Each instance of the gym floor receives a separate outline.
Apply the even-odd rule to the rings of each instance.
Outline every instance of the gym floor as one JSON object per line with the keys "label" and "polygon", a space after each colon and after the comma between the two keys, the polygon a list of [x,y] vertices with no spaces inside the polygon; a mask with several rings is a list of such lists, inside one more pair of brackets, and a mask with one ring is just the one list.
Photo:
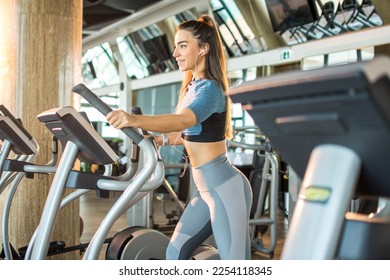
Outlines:
{"label": "gym floor", "polygon": [[[80,215],[83,221],[83,230],[80,239],[82,243],[90,241],[107,212],[119,196],[120,194],[110,196],[110,198],[106,199],[96,197],[95,193],[92,191],[80,198]],[[252,260],[268,260],[272,259],[276,260],[280,259],[280,257],[284,242],[288,226],[287,218],[285,218],[283,211],[279,211],[279,217],[277,225],[277,230],[278,234],[277,243],[273,258],[266,254],[256,251],[252,253]],[[154,221],[156,224],[164,226],[168,224],[169,222],[164,213],[162,201],[154,198]],[[128,226],[127,223],[126,215],[124,214],[116,221],[111,230],[108,237],[112,236],[118,231]],[[264,235],[262,239],[264,243],[265,247],[267,247],[269,243],[268,230]],[[106,246],[104,246],[98,259],[104,259]],[[168,229],[169,230],[163,232],[169,236],[173,231]],[[168,204],[167,209],[173,209],[175,207],[170,208]]]}

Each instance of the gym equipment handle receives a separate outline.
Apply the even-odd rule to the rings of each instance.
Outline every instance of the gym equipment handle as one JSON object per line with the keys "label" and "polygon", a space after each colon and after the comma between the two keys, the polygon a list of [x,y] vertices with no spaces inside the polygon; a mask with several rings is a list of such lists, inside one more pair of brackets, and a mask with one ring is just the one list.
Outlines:
{"label": "gym equipment handle", "polygon": [[[80,95],[81,96],[85,99],[99,111],[105,116],[110,112],[113,110],[105,103],[94,93],[83,84],[81,83],[73,87],[72,91]],[[138,145],[144,138],[143,136],[134,129],[129,127],[126,128],[120,129]]]}
{"label": "gym equipment handle", "polygon": [[141,115],[143,114],[141,108],[136,106],[137,107],[133,107],[132,106],[131,111],[134,115]]}
{"label": "gym equipment handle", "polygon": [[[140,107],[136,106],[137,107],[132,107],[131,109],[131,113],[135,115],[141,115],[143,114],[142,111]],[[142,134],[145,136],[151,136],[151,134],[145,130],[142,130]]]}
{"label": "gym equipment handle", "polygon": [[[154,136],[152,134],[145,130],[142,130],[142,134],[151,142],[156,149],[157,151],[157,147],[155,142],[154,141]],[[141,115],[143,114],[141,108],[137,106],[131,108],[131,113],[135,115]],[[162,161],[161,155],[158,152],[158,161]]]}

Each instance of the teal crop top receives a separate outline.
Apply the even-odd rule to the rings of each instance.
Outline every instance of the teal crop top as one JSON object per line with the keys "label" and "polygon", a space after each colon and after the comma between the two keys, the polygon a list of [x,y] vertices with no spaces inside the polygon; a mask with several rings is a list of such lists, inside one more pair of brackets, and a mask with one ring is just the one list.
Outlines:
{"label": "teal crop top", "polygon": [[195,142],[217,142],[225,139],[226,107],[227,98],[224,93],[220,85],[215,80],[208,80],[198,79],[190,84],[186,93],[179,105],[179,108],[187,108],[193,111],[196,117],[196,125],[193,126],[182,131],[182,138],[188,141]]}

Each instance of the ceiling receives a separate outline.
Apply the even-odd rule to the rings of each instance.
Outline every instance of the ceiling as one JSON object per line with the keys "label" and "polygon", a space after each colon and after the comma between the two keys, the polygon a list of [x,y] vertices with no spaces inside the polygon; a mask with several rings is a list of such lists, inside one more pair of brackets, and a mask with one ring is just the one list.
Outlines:
{"label": "ceiling", "polygon": [[93,33],[111,24],[155,3],[161,0],[83,0],[83,36]]}
{"label": "ceiling", "polygon": [[[83,39],[88,39],[93,40],[90,35],[96,35],[106,27],[111,26],[136,13],[143,11],[152,17],[159,17],[163,12],[164,4],[168,9],[173,8],[173,5],[182,6],[191,2],[194,5],[200,5],[201,0],[183,1],[174,0],[170,1],[164,0],[83,0]],[[303,26],[297,29],[292,29],[282,34],[285,40],[290,44],[296,43],[295,40],[303,37],[307,40],[320,38],[324,36],[332,36],[342,32],[380,25],[380,18],[375,15],[369,19],[363,18],[360,15],[355,17],[353,22],[348,23],[348,26],[341,24],[345,19],[347,14],[341,9],[342,13],[338,13],[332,12],[333,17],[331,25],[323,20],[329,21],[325,14],[319,23],[311,26],[310,30],[306,30]],[[371,1],[365,0],[344,0],[345,3],[353,2],[362,3],[370,3],[366,9],[372,10],[367,13],[370,13],[374,9]],[[318,3],[340,3],[340,0],[315,0],[319,9]],[[150,8],[160,1],[160,3],[154,12]]]}

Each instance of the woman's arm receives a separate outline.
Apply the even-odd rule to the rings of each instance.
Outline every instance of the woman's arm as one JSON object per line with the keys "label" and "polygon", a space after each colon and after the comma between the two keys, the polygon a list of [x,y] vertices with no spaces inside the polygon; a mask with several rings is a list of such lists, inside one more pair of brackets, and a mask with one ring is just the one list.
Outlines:
{"label": "woman's arm", "polygon": [[165,134],[167,138],[166,145],[164,145],[163,140],[163,134],[156,136],[154,136],[155,141],[158,147],[161,146],[169,146],[178,145],[182,145],[183,143],[182,144],[181,132],[175,132],[171,133]]}
{"label": "woman's arm", "polygon": [[165,133],[174,132],[178,132],[183,130],[196,124],[196,115],[189,109],[185,108],[176,114],[153,115],[133,115],[126,112],[122,110],[115,110],[110,112],[106,117],[109,124],[115,128],[120,129],[125,127],[140,128],[147,131]]}

